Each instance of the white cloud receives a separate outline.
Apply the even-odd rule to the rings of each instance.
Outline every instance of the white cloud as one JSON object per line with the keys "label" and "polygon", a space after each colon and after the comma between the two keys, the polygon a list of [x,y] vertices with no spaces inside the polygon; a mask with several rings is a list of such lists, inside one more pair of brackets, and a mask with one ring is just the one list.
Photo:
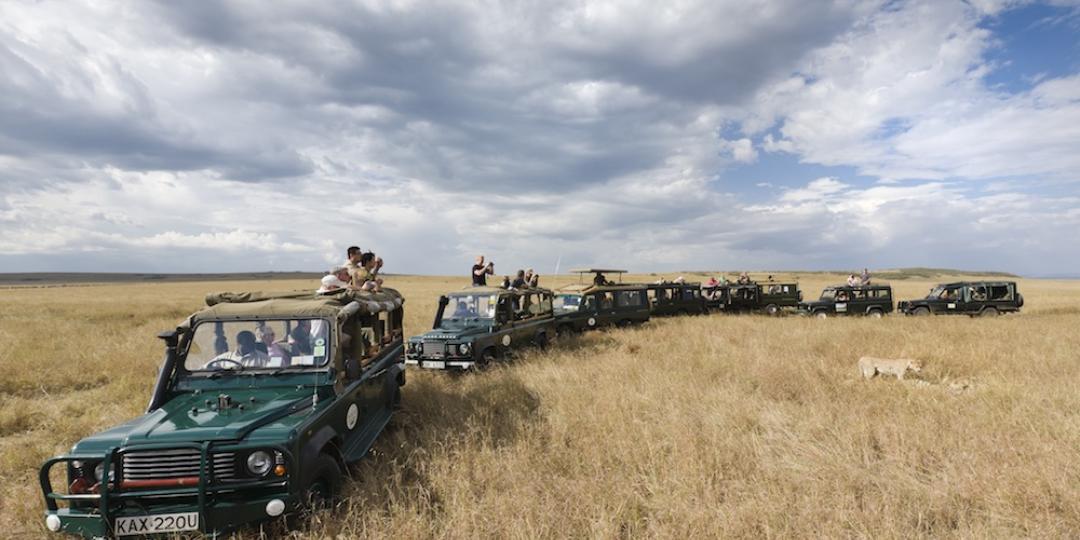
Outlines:
{"label": "white cloud", "polygon": [[[999,45],[986,17],[1008,17],[1013,1],[693,1],[672,3],[589,1],[538,4],[426,2],[279,4],[236,2],[217,4],[96,2],[91,4],[11,3],[0,5],[0,118],[0,264],[13,270],[67,268],[67,253],[84,253],[93,269],[229,270],[320,268],[341,258],[343,247],[355,243],[385,255],[389,271],[454,272],[477,252],[487,253],[504,269],[547,262],[624,264],[639,269],[717,266],[837,266],[864,257],[923,256],[1010,268],[1032,262],[1063,224],[1075,224],[1080,104],[1079,76],[1046,76],[1026,92],[1008,94],[986,85],[986,52]],[[872,179],[828,175],[792,188],[791,171],[773,174],[780,152],[800,163],[851,166]],[[1010,240],[1025,247],[1005,262],[997,249],[969,247]],[[1052,261],[1063,267],[1080,262],[1075,246]],[[966,248],[950,252],[941,231]],[[740,166],[764,171],[743,179]],[[1040,195],[1043,185],[1065,196]],[[834,173],[815,170],[805,180]],[[1055,221],[1040,225],[1040,211]]]}

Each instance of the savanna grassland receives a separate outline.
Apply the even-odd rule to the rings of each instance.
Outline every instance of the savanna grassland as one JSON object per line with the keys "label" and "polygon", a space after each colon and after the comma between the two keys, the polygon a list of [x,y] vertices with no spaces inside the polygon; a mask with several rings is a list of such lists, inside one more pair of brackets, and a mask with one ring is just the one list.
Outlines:
{"label": "savanna grassland", "polygon": [[[1080,281],[1020,280],[1026,304],[1023,314],[989,319],[890,316],[882,320],[713,315],[655,320],[639,328],[598,332],[562,341],[546,353],[530,351],[486,372],[458,376],[409,371],[402,410],[369,457],[354,467],[344,502],[334,511],[315,516],[294,536],[502,537],[1078,537],[1080,524]],[[162,353],[156,335],[199,307],[206,291],[315,288],[308,280],[262,282],[202,282],[0,289],[0,536],[45,536],[36,467],[48,456],[66,451],[76,439],[143,412]],[[388,283],[406,294],[406,333],[415,334],[429,327],[438,293],[463,285],[463,278],[390,277]],[[916,358],[925,364],[920,380],[860,380],[854,364],[861,355]],[[940,277],[892,280],[898,299],[922,296]],[[840,276],[807,273],[798,277],[808,299]],[[549,287],[577,279],[566,277],[544,283]]]}

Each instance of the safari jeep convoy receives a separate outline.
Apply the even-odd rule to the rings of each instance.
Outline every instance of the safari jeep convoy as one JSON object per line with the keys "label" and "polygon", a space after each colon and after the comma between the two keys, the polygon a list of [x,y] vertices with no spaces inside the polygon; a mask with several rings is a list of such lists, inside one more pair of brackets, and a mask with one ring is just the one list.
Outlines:
{"label": "safari jeep convoy", "polygon": [[[667,282],[648,284],[611,283],[603,274],[621,270],[587,270],[596,274],[591,284],[570,285],[559,290],[470,287],[441,296],[432,331],[403,340],[403,297],[392,289],[370,292],[343,289],[323,296],[309,293],[222,293],[207,295],[205,307],[162,335],[166,354],[145,415],[79,441],[69,453],[46,460],[38,474],[46,505],[46,528],[91,538],[197,531],[213,535],[303,509],[323,506],[342,486],[348,464],[366,455],[400,402],[406,364],[429,370],[467,370],[492,363],[522,346],[545,346],[558,333],[647,322],[651,316],[706,313],[710,308],[725,312],[763,311],[772,315],[793,306],[802,314],[824,318],[841,315],[882,316],[893,311],[892,288],[887,284],[827,287],[817,301],[802,301],[797,283],[702,286],[697,283]],[[924,299],[899,302],[899,311],[913,315],[946,314],[989,315],[1019,311],[1024,302],[1013,281],[983,281],[940,284]]]}
{"label": "safari jeep convoy", "polygon": [[802,302],[798,303],[798,309],[801,314],[824,318],[835,316],[860,315],[879,318],[894,311],[891,286],[887,284],[878,285],[852,286],[840,285],[824,289],[820,298],[816,301]]}
{"label": "safari jeep convoy", "polygon": [[207,307],[191,315],[176,328],[160,335],[165,344],[164,360],[145,415],[76,442],[69,453],[46,460],[39,473],[45,501],[47,529],[90,537],[104,537],[199,531],[213,535],[249,523],[269,519],[332,499],[344,480],[347,464],[363,457],[389,421],[404,383],[401,295],[391,289],[376,293],[342,291],[336,295],[226,293],[207,296]]}
{"label": "safari jeep convoy", "polygon": [[487,287],[470,287],[441,297],[437,314],[431,331],[409,339],[406,352],[406,364],[426,369],[447,370],[467,370],[477,366],[484,366],[504,357],[518,347],[530,345],[545,348],[556,333],[552,294],[550,290],[539,288],[518,290]]}
{"label": "safari jeep convoy", "polygon": [[898,305],[898,311],[908,315],[959,314],[974,316],[993,316],[1006,313],[1018,312],[1023,305],[1023,296],[1018,293],[1015,282],[995,281],[981,281],[977,282],[958,282],[941,284],[933,288],[925,298],[907,301],[901,301]]}

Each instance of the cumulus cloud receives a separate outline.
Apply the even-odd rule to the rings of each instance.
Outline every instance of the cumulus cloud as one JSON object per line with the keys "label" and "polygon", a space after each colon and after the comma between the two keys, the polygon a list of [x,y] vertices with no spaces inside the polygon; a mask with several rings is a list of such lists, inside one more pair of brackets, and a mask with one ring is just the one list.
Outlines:
{"label": "cumulus cloud", "polygon": [[[930,264],[1019,268],[1047,247],[1036,240],[1076,221],[1075,176],[1080,120],[1080,75],[1045,76],[1022,91],[1005,93],[984,80],[996,68],[984,55],[1000,45],[986,21],[1007,16],[1025,2],[1008,0],[934,1],[837,0],[812,4],[795,0],[651,2],[561,1],[538,4],[511,2],[236,2],[210,4],[174,2],[64,4],[8,2],[0,9],[0,244],[0,265],[9,270],[69,269],[64,253],[84,253],[88,270],[204,271],[322,268],[351,243],[377,250],[388,260],[387,271],[451,273],[482,251],[504,268],[552,262],[621,264],[640,269],[734,266],[834,267],[864,264],[868,249],[877,260],[905,264],[893,252]],[[798,185],[768,176],[743,178],[740,166],[772,167],[781,154],[803,164],[854,167],[860,179],[809,171]],[[1013,238],[1027,255],[1001,260],[995,237]],[[956,250],[923,238],[949,229]],[[1080,262],[1076,249],[1055,260],[1063,266]],[[964,226],[944,227],[942,209]]]}

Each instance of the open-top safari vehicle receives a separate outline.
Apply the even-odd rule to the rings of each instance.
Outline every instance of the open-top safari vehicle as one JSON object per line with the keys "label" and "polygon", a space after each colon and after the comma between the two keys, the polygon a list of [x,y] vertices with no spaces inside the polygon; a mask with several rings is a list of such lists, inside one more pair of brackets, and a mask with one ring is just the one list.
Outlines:
{"label": "open-top safari vehicle", "polygon": [[438,311],[431,331],[409,338],[406,353],[406,364],[426,369],[449,370],[466,370],[487,365],[505,356],[518,347],[533,345],[544,349],[555,336],[555,330],[551,291],[543,288],[507,289],[488,287],[469,287],[440,297]]}
{"label": "open-top safari vehicle", "polygon": [[833,316],[845,316],[858,315],[879,318],[894,311],[891,286],[887,284],[872,284],[859,286],[839,285],[825,288],[819,300],[799,302],[798,306],[799,314],[810,315],[820,318],[827,318]]}
{"label": "open-top safari vehicle", "polygon": [[390,419],[404,383],[401,294],[388,289],[378,293],[343,291],[322,297],[307,293],[224,293],[207,295],[207,306],[160,336],[166,344],[164,361],[145,415],[77,442],[69,453],[48,459],[40,470],[40,481],[47,507],[45,519],[48,530],[97,537],[200,531],[213,534],[308,507],[316,507],[333,497],[347,473],[347,464],[364,456]]}
{"label": "open-top safari vehicle", "polygon": [[1005,313],[1019,312],[1024,303],[1023,296],[1019,293],[1015,282],[1007,281],[980,281],[976,282],[959,282],[940,284],[933,288],[925,298],[899,302],[898,310],[906,315],[961,314],[975,316],[993,316]]}
{"label": "open-top safari vehicle", "polygon": [[618,283],[612,283],[604,279],[593,278],[591,282],[568,285],[557,290],[554,303],[557,332],[561,334],[599,328],[607,326],[627,326],[633,324],[647,322],[651,316],[646,284],[621,284],[621,275],[625,270],[597,269],[586,269],[570,270],[580,275],[590,273],[601,277],[605,274],[619,274],[620,278]]}
{"label": "open-top safari vehicle", "polygon": [[773,282],[759,283],[753,282],[744,284],[728,283],[724,284],[714,283],[707,283],[702,286],[702,294],[709,310],[732,313],[761,312],[770,315],[778,315],[786,308],[794,310],[802,299],[802,295],[797,283],[777,283]]}
{"label": "open-top safari vehicle", "polygon": [[701,284],[697,282],[664,281],[649,283],[646,287],[652,316],[660,316],[702,314],[707,313],[707,308],[701,288]]}

